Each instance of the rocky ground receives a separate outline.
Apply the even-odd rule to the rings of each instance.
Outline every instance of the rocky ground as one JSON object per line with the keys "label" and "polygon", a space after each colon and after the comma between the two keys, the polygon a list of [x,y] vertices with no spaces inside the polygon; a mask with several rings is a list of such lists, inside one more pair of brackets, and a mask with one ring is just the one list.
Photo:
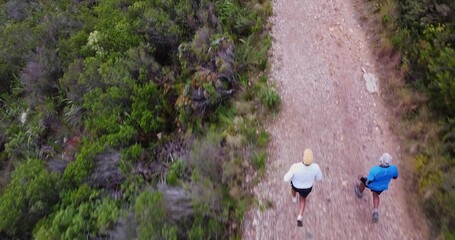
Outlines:
{"label": "rocky ground", "polygon": [[[380,68],[371,52],[365,29],[361,27],[353,0],[274,0],[274,15],[271,19],[273,26],[273,34],[271,78],[275,81],[282,98],[281,113],[267,126],[271,136],[267,174],[254,190],[258,203],[245,215],[243,239],[429,239],[428,227],[417,207],[409,206],[407,181],[402,177],[392,182],[389,190],[381,194],[379,223],[372,223],[372,197],[368,189],[362,200],[355,198],[353,190],[357,175],[367,173],[370,167],[377,164],[382,152],[388,152],[394,157],[393,164],[402,165],[401,150],[398,141],[389,128],[390,117],[383,101],[379,87],[384,80],[376,77]],[[315,160],[323,171],[324,179],[314,185],[313,191],[308,198],[303,227],[296,227],[298,205],[292,203],[289,194],[289,183],[283,182],[283,176],[292,164],[301,161],[305,147],[313,149]]]}

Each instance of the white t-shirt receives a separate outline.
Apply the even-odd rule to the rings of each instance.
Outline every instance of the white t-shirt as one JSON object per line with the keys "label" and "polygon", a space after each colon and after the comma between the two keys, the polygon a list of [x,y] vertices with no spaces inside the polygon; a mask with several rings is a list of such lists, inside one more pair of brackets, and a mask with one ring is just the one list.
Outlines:
{"label": "white t-shirt", "polygon": [[284,177],[284,181],[289,182],[287,181],[292,181],[293,186],[299,189],[306,189],[312,187],[315,180],[322,180],[322,173],[318,164],[314,163],[308,166],[304,165],[303,162],[299,162],[292,165],[289,170],[285,175]]}

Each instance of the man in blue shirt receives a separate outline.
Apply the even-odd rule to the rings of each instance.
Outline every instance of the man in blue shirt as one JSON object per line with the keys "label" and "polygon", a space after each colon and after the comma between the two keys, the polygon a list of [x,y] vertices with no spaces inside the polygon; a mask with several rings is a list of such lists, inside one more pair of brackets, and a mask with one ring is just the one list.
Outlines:
{"label": "man in blue shirt", "polygon": [[379,207],[379,196],[383,191],[388,189],[391,179],[396,179],[398,176],[398,168],[394,165],[390,165],[392,158],[390,154],[384,153],[379,160],[381,164],[377,166],[372,167],[367,177],[359,176],[360,183],[355,185],[355,193],[358,198],[363,198],[363,192],[367,187],[371,190],[373,197],[373,203],[374,207],[373,216],[373,222],[377,222],[379,218],[378,205]]}

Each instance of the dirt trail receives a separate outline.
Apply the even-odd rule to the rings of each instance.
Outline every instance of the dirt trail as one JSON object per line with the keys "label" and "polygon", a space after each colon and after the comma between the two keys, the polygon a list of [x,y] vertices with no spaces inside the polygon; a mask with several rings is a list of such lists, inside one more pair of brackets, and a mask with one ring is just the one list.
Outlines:
{"label": "dirt trail", "polygon": [[[381,195],[379,223],[373,224],[371,218],[373,208],[371,193],[367,190],[362,200],[357,199],[352,190],[358,174],[366,174],[370,167],[374,165],[381,154],[386,151],[392,154],[394,164],[400,164],[400,149],[397,139],[389,130],[387,111],[381,99],[381,94],[368,92],[363,77],[364,72],[376,74],[374,58],[371,54],[364,29],[358,24],[358,18],[353,0],[274,0],[274,15],[271,20],[273,24],[272,67],[271,76],[276,82],[282,98],[282,110],[268,128],[272,135],[267,173],[263,180],[254,190],[259,203],[248,212],[244,222],[243,239],[429,239],[428,228],[418,213],[410,215],[406,200],[406,182],[401,178],[391,183],[390,189]],[[288,193],[290,184],[283,182],[283,176],[292,163],[301,161],[305,147],[313,149],[315,160],[321,167],[324,177],[323,181],[316,183],[309,197],[304,216],[304,228],[298,228],[295,223],[298,212],[298,206],[292,203]]]}

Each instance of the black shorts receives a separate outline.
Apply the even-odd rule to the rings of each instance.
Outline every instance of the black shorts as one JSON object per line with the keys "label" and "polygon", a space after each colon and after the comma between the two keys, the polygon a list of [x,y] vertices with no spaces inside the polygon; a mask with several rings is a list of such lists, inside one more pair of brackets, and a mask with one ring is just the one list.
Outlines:
{"label": "black shorts", "polygon": [[367,180],[367,178],[363,177],[362,176],[359,180],[365,185],[365,187],[369,188],[371,191],[379,195],[384,191],[379,191],[373,190],[367,186],[366,182]]}
{"label": "black shorts", "polygon": [[291,180],[291,185],[293,190],[298,193],[299,193],[300,196],[304,198],[306,198],[312,190],[312,187],[305,189],[299,189],[293,186],[292,182]]}

